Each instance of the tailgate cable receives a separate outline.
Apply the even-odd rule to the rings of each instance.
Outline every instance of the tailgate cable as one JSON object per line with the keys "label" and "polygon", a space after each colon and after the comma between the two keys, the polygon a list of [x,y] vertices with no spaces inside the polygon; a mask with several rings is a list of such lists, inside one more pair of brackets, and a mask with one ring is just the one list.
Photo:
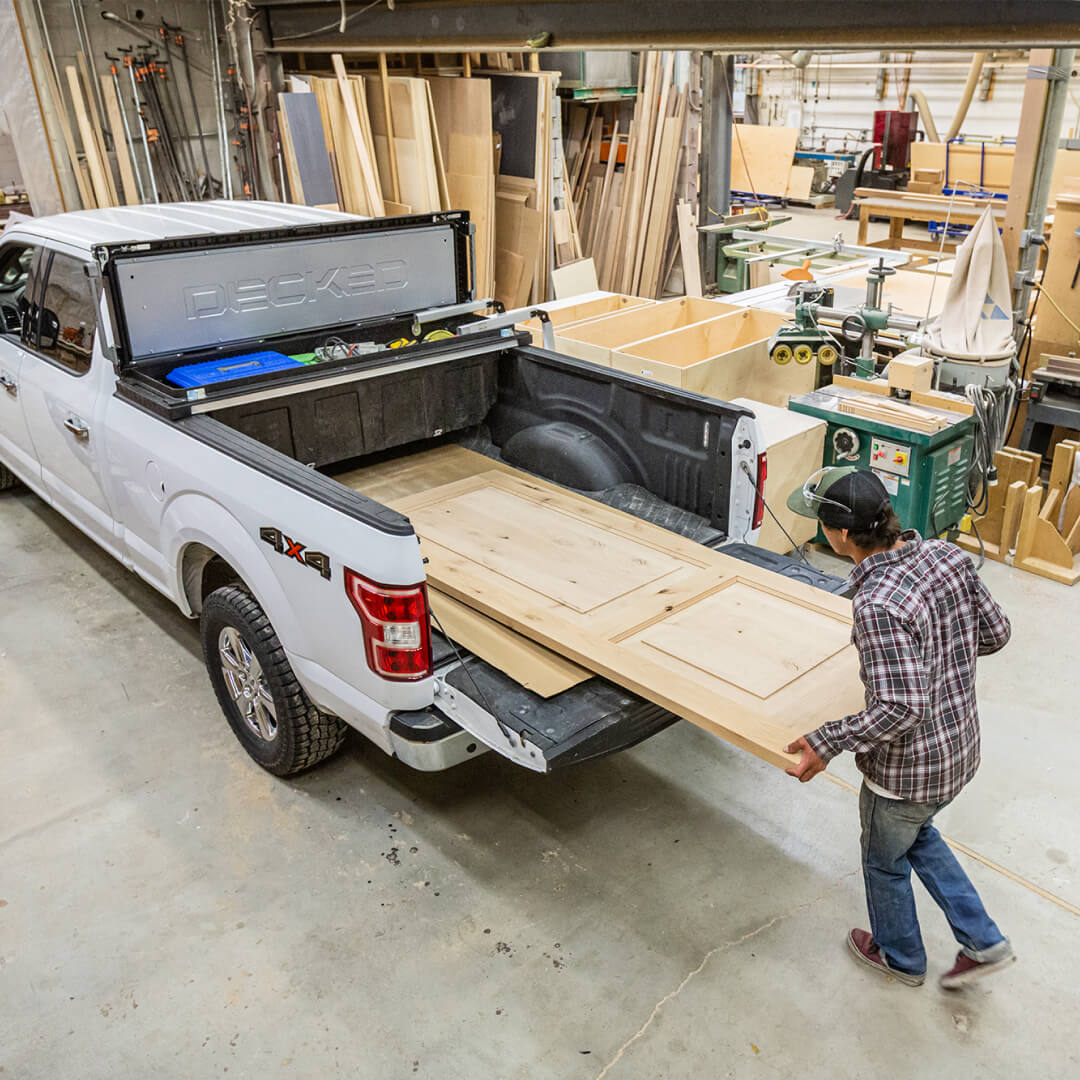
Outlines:
{"label": "tailgate cable", "polygon": [[746,475],[757,496],[761,499],[762,504],[804,563],[809,567],[814,568],[800,546],[793,539],[773,512],[765,498],[763,493],[758,487],[746,461],[742,460],[740,464],[742,470]]}
{"label": "tailgate cable", "polygon": [[473,686],[482,700],[485,707],[508,742],[513,746],[514,742],[513,735],[502,722],[491,705],[486,695],[475,679],[453,640],[445,630],[434,611],[429,607],[429,615],[450,646],[454,653],[462,670],[466,673]]}

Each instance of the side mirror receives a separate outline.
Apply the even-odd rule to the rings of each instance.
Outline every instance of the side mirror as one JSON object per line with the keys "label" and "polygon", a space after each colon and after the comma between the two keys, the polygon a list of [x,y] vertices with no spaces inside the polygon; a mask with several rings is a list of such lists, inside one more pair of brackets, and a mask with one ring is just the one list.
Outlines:
{"label": "side mirror", "polygon": [[42,349],[56,349],[60,332],[60,324],[57,315],[49,309],[42,308],[38,344]]}

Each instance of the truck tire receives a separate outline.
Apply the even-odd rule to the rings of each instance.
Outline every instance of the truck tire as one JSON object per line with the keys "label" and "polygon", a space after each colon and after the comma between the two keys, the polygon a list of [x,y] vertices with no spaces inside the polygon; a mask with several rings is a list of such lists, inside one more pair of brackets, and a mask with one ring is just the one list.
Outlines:
{"label": "truck tire", "polygon": [[7,490],[15,486],[18,481],[14,474],[0,462],[0,491]]}
{"label": "truck tire", "polygon": [[216,589],[204,602],[201,620],[202,647],[211,683],[232,730],[251,757],[265,769],[278,776],[290,776],[318,764],[336,752],[344,741],[348,726],[337,717],[321,712],[310,700],[297,681],[274,628],[256,601],[241,587],[229,586]]}

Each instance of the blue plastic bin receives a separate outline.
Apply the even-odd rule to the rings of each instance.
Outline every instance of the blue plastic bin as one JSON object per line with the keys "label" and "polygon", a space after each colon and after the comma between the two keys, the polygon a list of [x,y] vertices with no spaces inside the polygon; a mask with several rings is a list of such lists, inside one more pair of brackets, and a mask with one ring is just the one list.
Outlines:
{"label": "blue plastic bin", "polygon": [[166,377],[167,381],[182,388],[193,388],[211,385],[262,374],[303,366],[301,362],[287,355],[274,351],[265,351],[179,367],[172,370]]}

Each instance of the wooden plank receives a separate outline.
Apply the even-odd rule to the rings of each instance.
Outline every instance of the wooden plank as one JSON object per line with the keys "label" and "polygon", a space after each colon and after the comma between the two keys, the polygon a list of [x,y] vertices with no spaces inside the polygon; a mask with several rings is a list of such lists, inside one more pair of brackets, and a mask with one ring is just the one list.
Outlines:
{"label": "wooden plank", "polygon": [[378,180],[373,163],[369,157],[358,114],[355,93],[340,54],[334,53],[331,57],[333,67],[346,114],[355,152],[359,161],[360,173],[367,202],[374,216],[384,216],[385,212]]}
{"label": "wooden plank", "polygon": [[438,624],[450,639],[544,698],[560,693],[592,677],[592,672],[580,666],[438,590],[429,589],[429,601]]}
{"label": "wooden plank", "polygon": [[797,201],[809,201],[815,172],[813,167],[792,165],[789,176],[788,184],[785,194],[787,198]]}
{"label": "wooden plank", "polygon": [[[495,297],[509,309],[525,306],[533,285],[543,227],[543,213],[515,201],[498,196],[496,200],[496,252]],[[517,270],[517,260],[506,255],[516,256],[522,260],[521,269]],[[515,275],[518,279],[515,286],[512,279]],[[504,276],[500,281],[500,266]]]}
{"label": "wooden plank", "polygon": [[103,127],[97,106],[91,72],[84,53],[79,50],[76,54],[77,63],[82,80],[97,153],[102,163],[109,193],[110,205],[119,205],[120,201],[105,144]]}
{"label": "wooden plank", "polygon": [[786,196],[799,133],[799,129],[764,125],[737,124],[733,127],[731,157],[731,190],[736,191],[753,192],[759,195]]}
{"label": "wooden plank", "polygon": [[491,83],[484,79],[464,79],[440,77],[429,80],[436,125],[439,131],[449,197],[449,209],[467,209],[476,229],[477,287],[480,296],[491,296],[494,284],[493,260],[495,248],[495,181],[492,157]]}
{"label": "wooden plank", "polygon": [[825,720],[864,707],[856,652],[850,642],[850,603],[732,559],[648,523],[538,480],[494,470],[400,502],[420,536],[431,585],[527,637],[782,768],[793,760],[782,747]]}
{"label": "wooden plank", "polygon": [[697,226],[690,203],[681,200],[676,207],[684,282],[684,290],[687,296],[702,297],[703,292]]}
{"label": "wooden plank", "polygon": [[385,52],[380,52],[378,58],[379,70],[380,90],[386,122],[389,148],[388,159],[391,180],[390,189],[393,201],[401,202],[400,185],[396,152],[394,145],[394,136],[392,115],[390,107],[389,90],[389,77]]}
{"label": "wooden plank", "polygon": [[55,112],[83,208],[92,210],[97,205],[91,186],[85,180],[62,92],[55,78],[49,57],[43,50],[40,57],[40,68],[44,73]]}
{"label": "wooden plank", "polygon": [[114,144],[124,198],[126,205],[137,205],[141,202],[128,146],[123,136],[123,120],[115,86],[110,75],[102,75],[100,81],[105,108],[113,134]]}
{"label": "wooden plank", "polygon": [[67,65],[65,71],[73,104],[93,187],[94,197],[99,207],[107,207],[112,205],[109,186],[105,174],[105,167],[100,157],[83,98],[77,71],[74,65]]}

